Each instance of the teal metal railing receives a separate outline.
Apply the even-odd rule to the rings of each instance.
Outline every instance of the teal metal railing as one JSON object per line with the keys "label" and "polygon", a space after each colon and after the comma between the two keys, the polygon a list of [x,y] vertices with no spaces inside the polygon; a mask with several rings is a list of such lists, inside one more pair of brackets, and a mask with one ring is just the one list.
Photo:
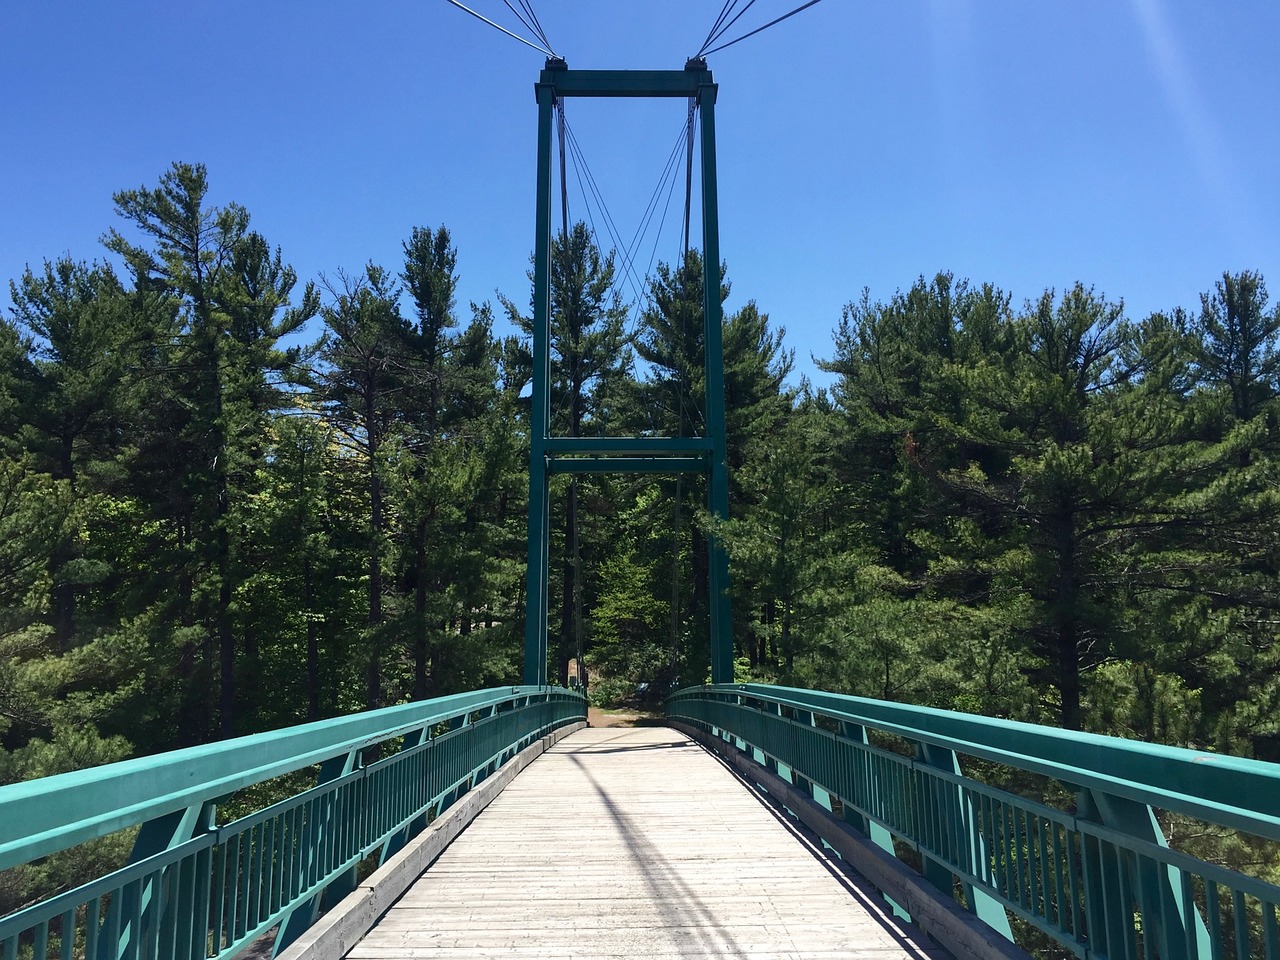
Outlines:
{"label": "teal metal railing", "polygon": [[[888,853],[916,851],[925,876],[949,896],[959,889],[968,908],[1012,940],[1011,914],[1079,957],[1178,960],[1280,960],[1280,887],[1169,848],[1156,814],[1173,813],[1270,840],[1280,840],[1280,765],[964,714],[804,690],[750,684],[705,686],[678,691],[667,701],[667,715],[732,744],[842,817]],[[1057,809],[962,775],[961,755],[1053,779],[1075,792],[1074,809]]]}
{"label": "teal metal railing", "polygon": [[[556,728],[585,718],[585,699],[560,687],[504,687],[388,708],[32,781],[0,787],[0,871],[21,865],[119,830],[140,826],[128,864],[118,870],[0,919],[0,959],[199,960],[230,957],[276,926],[276,951],[305,931],[321,911],[355,888],[359,863],[378,853],[385,860],[459,797],[524,748]],[[317,768],[316,785],[221,826],[217,824],[217,804],[239,790],[309,768]]]}

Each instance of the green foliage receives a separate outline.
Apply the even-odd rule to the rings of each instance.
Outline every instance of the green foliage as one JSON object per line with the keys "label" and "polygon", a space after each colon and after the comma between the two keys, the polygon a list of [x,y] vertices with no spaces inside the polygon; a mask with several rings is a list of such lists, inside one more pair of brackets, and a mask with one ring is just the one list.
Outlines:
{"label": "green foliage", "polygon": [[[1280,759],[1280,664],[1275,597],[1280,568],[1280,317],[1259,274],[1224,274],[1197,306],[1130,319],[1120,304],[1081,284],[1014,306],[1008,293],[941,273],[879,303],[866,293],[843,309],[824,368],[836,378],[829,391],[796,384],[783,330],[751,300],[723,320],[731,519],[712,528],[701,476],[554,478],[553,577],[561,674],[582,650],[594,703],[617,703],[706,680],[708,537],[723,537],[730,553],[737,675]],[[459,256],[447,227],[411,227],[398,270],[374,264],[324,283],[323,304],[234,203],[212,205],[203,167],[176,163],[155,185],[115,195],[121,222],[104,240],[123,268],[59,258],[15,278],[0,329],[0,781],[519,678],[522,652],[528,440],[529,322],[508,298],[500,303],[523,336],[495,338],[490,304],[456,304]],[[614,258],[579,223],[552,243],[552,429],[555,434],[697,436],[704,428],[702,261],[697,251],[655,269],[647,305],[629,332]],[[72,866],[53,861],[0,892],[9,903],[66,881]],[[1260,853],[1222,839],[1204,842],[1231,863]],[[319,313],[322,343],[301,346],[305,322]]]}

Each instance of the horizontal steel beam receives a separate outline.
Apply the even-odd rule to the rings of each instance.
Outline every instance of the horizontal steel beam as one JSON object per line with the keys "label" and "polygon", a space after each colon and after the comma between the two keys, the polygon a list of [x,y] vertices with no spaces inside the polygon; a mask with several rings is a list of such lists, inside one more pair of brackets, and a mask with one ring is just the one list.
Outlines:
{"label": "horizontal steel beam", "polygon": [[709,70],[672,70],[662,71],[640,70],[634,71],[545,69],[540,73],[539,86],[551,86],[556,97],[659,97],[686,98],[697,95],[701,87],[713,85],[712,75]]}
{"label": "horizontal steel beam", "polygon": [[711,439],[704,437],[557,437],[547,439],[544,444],[544,450],[553,455],[595,455],[600,454],[638,456],[680,455],[707,453],[712,449]]}
{"label": "horizontal steel beam", "polygon": [[706,469],[707,461],[700,457],[637,457],[615,456],[577,457],[548,458],[548,472],[563,474],[596,474],[619,473],[651,474],[700,473]]}

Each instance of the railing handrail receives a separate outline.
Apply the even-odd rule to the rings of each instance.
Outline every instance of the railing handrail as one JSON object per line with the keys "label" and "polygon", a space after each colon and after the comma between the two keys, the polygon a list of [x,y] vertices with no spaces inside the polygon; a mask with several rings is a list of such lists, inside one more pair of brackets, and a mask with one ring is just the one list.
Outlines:
{"label": "railing handrail", "polygon": [[0,871],[110,833],[226,796],[236,790],[347,754],[356,750],[525,696],[549,692],[549,687],[506,686],[364,712],[119,762],[0,787]]}
{"label": "railing handrail", "polygon": [[1097,788],[1162,809],[1180,812],[1280,841],[1280,765],[1257,760],[956,712],[809,690],[757,684],[719,684],[678,690],[670,699],[711,694],[742,696],[814,713],[1058,779],[1073,786]]}

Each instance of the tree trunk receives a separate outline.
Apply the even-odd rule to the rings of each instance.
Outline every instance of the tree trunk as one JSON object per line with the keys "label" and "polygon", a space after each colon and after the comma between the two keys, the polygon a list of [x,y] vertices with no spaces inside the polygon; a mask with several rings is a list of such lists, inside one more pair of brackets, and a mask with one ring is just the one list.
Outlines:
{"label": "tree trunk", "polygon": [[307,717],[310,722],[321,718],[320,701],[321,680],[320,671],[320,658],[318,630],[314,614],[314,578],[310,558],[303,560],[303,577],[304,609],[307,615],[306,622],[306,669],[308,692],[308,704]]}
{"label": "tree trunk", "polygon": [[380,663],[381,649],[380,627],[383,619],[382,596],[381,543],[383,527],[382,489],[376,461],[379,447],[372,393],[365,398],[365,430],[368,459],[368,478],[370,509],[370,535],[367,560],[369,613],[369,657],[366,676],[366,705],[369,710],[381,707],[383,698]]}
{"label": "tree trunk", "polygon": [[680,591],[681,563],[683,478],[680,474],[675,478],[671,576],[670,617],[670,672],[673,679],[678,671],[680,649],[681,613],[681,595]]}
{"label": "tree trunk", "polygon": [[[54,638],[60,653],[70,649],[75,632],[77,593],[75,586],[65,580],[65,567],[75,556],[75,549],[69,538],[57,544],[50,558],[49,571],[53,581],[52,593]],[[77,491],[73,455],[73,442],[71,436],[63,436],[60,446],[60,466],[61,478],[67,480],[73,494]]]}
{"label": "tree trunk", "polygon": [[424,517],[419,520],[414,529],[414,583],[415,593],[413,629],[413,652],[414,672],[412,696],[414,700],[428,699],[430,684],[428,674],[429,667],[427,622],[426,617],[427,587],[426,540],[429,520]]}
{"label": "tree trunk", "polygon": [[1060,517],[1057,540],[1058,580],[1054,597],[1051,602],[1058,674],[1058,685],[1061,697],[1061,726],[1067,730],[1081,730],[1080,647],[1080,626],[1079,612],[1080,592],[1077,547],[1072,514],[1068,511],[1064,517]]}
{"label": "tree trunk", "polygon": [[[209,665],[211,654],[209,638],[207,632],[199,644],[185,639],[178,651],[178,672],[180,680],[180,699],[177,738],[179,746],[189,746],[208,741],[210,737],[211,722],[209,697],[210,675]],[[188,553],[191,523],[188,517],[176,522],[177,550],[182,567],[178,581],[179,603],[179,624],[188,629],[196,624],[193,607],[194,583]],[[184,635],[190,637],[190,630],[184,630]]]}

